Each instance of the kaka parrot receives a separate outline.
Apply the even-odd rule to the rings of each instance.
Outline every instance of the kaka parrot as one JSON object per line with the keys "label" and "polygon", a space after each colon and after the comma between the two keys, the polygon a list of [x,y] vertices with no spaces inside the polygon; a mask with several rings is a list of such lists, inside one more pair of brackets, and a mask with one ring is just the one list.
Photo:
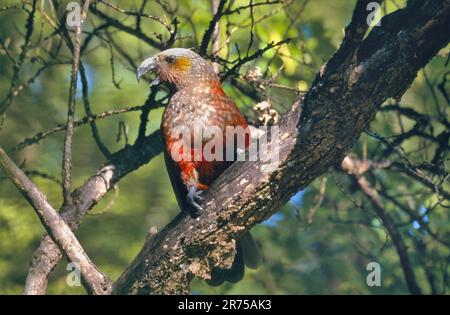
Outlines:
{"label": "kaka parrot", "polygon": [[[165,148],[164,155],[171,183],[181,210],[188,212],[193,218],[200,214],[202,210],[198,202],[202,198],[201,193],[206,190],[215,179],[230,165],[230,161],[206,160],[202,154],[200,159],[194,159],[195,149],[189,150],[190,158],[174,159],[171,154],[173,147],[183,141],[179,136],[174,137],[172,133],[178,126],[186,126],[192,135],[197,124],[204,125],[201,127],[218,126],[225,136],[227,126],[248,128],[247,122],[234,103],[223,91],[220,81],[211,64],[192,50],[180,48],[172,48],[161,52],[150,58],[144,60],[137,70],[138,81],[145,72],[151,72],[157,76],[150,85],[155,85],[164,82],[173,92],[168,105],[165,109],[161,124],[162,137]],[[245,266],[254,269],[259,265],[262,259],[261,252],[249,232],[237,240],[235,259],[230,269],[213,268],[211,275],[211,279],[207,281],[210,285],[216,286],[226,281],[234,283],[243,278]],[[202,139],[201,145],[202,149],[208,139]],[[244,142],[247,147],[249,142],[248,136]],[[227,141],[223,141],[224,146]]]}

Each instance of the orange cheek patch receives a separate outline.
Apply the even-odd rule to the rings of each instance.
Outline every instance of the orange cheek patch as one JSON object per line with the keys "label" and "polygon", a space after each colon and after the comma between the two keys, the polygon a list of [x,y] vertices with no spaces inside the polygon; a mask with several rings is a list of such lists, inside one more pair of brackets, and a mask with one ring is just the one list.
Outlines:
{"label": "orange cheek patch", "polygon": [[172,66],[175,70],[184,72],[188,71],[191,67],[191,62],[189,58],[187,57],[178,57],[174,62]]}

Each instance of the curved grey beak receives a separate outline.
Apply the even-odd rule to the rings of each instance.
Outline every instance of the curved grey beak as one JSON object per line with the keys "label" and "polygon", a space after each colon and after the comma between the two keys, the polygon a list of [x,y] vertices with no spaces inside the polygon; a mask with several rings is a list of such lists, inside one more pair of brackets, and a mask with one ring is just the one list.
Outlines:
{"label": "curved grey beak", "polygon": [[[146,73],[148,72],[152,72],[156,70],[157,60],[157,58],[155,57],[150,57],[152,58],[145,59],[137,69],[137,80],[139,81],[142,76]],[[155,85],[159,83],[159,79],[157,76],[150,85]]]}

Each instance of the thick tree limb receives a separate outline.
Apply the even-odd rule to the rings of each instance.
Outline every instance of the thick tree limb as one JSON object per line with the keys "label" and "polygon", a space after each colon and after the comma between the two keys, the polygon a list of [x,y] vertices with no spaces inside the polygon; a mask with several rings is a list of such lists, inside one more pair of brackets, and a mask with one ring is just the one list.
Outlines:
{"label": "thick tree limb", "polygon": [[47,201],[45,196],[15,164],[0,147],[0,166],[22,194],[33,207],[42,223],[52,239],[71,261],[78,264],[84,285],[89,293],[94,294],[105,294],[109,293],[112,287],[112,281],[105,275],[94,265],[69,227],[62,219],[53,207]]}
{"label": "thick tree limb", "polygon": [[[261,161],[254,162],[236,163],[223,174],[210,188],[202,205],[206,210],[200,217],[194,220],[181,214],[156,236],[146,242],[141,251],[117,282],[113,294],[153,294],[188,293],[190,281],[194,275],[207,279],[213,266],[229,267],[233,258],[235,240],[256,224],[268,218],[284,204],[297,191],[325,172],[331,165],[339,165],[345,153],[374,117],[381,104],[389,97],[400,98],[413,81],[417,73],[449,40],[448,30],[450,26],[450,1],[409,1],[407,7],[385,17],[365,39],[363,32],[358,31],[354,41],[350,32],[337,52],[323,68],[309,91],[280,122],[280,165],[275,171],[268,173],[260,172],[265,163]],[[352,21],[366,28],[360,21],[367,13],[362,10],[369,1],[358,1]]]}
{"label": "thick tree limb", "polygon": [[[146,163],[161,152],[162,146],[159,132],[155,132],[138,144],[126,147],[122,150],[112,155],[110,160],[98,170],[96,174],[89,178],[84,185],[75,190],[72,194],[73,203],[72,206],[64,206],[61,210],[61,216],[73,231],[77,230],[83,218],[106,194],[121,179],[130,173]],[[59,249],[48,235],[43,237],[39,247],[34,253],[32,257],[24,291],[25,294],[36,295],[40,295],[45,294],[47,286],[48,277],[63,256]]]}

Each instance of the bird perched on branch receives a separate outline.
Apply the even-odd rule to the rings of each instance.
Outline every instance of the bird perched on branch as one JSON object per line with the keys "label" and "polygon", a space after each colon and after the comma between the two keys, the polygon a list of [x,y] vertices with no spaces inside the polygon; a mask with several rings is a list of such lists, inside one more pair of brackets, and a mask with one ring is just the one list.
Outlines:
{"label": "bird perched on branch", "polygon": [[[137,70],[138,81],[145,72],[153,72],[156,76],[150,85],[155,85],[164,82],[174,91],[169,103],[164,112],[161,125],[163,140],[165,147],[165,159],[170,179],[180,208],[194,217],[201,214],[202,209],[199,203],[201,199],[201,193],[207,189],[231,163],[225,159],[221,160],[207,160],[203,155],[203,149],[210,138],[202,135],[200,147],[193,146],[194,138],[189,138],[188,150],[185,139],[180,139],[178,130],[184,126],[193,136],[196,128],[218,127],[225,136],[227,127],[238,127],[247,128],[247,122],[234,103],[223,91],[220,81],[211,64],[190,49],[172,48],[161,52],[150,58],[144,60]],[[236,282],[243,278],[244,272],[244,265],[251,268],[256,268],[261,261],[261,254],[257,245],[248,232],[237,241],[235,259],[230,270],[214,268],[208,283],[212,285],[219,285],[225,281]],[[237,147],[227,148],[225,138],[222,149],[236,151]],[[174,152],[179,153],[182,158],[174,156]],[[248,136],[245,141],[245,146],[249,144]],[[215,147],[213,151],[219,149]]]}

